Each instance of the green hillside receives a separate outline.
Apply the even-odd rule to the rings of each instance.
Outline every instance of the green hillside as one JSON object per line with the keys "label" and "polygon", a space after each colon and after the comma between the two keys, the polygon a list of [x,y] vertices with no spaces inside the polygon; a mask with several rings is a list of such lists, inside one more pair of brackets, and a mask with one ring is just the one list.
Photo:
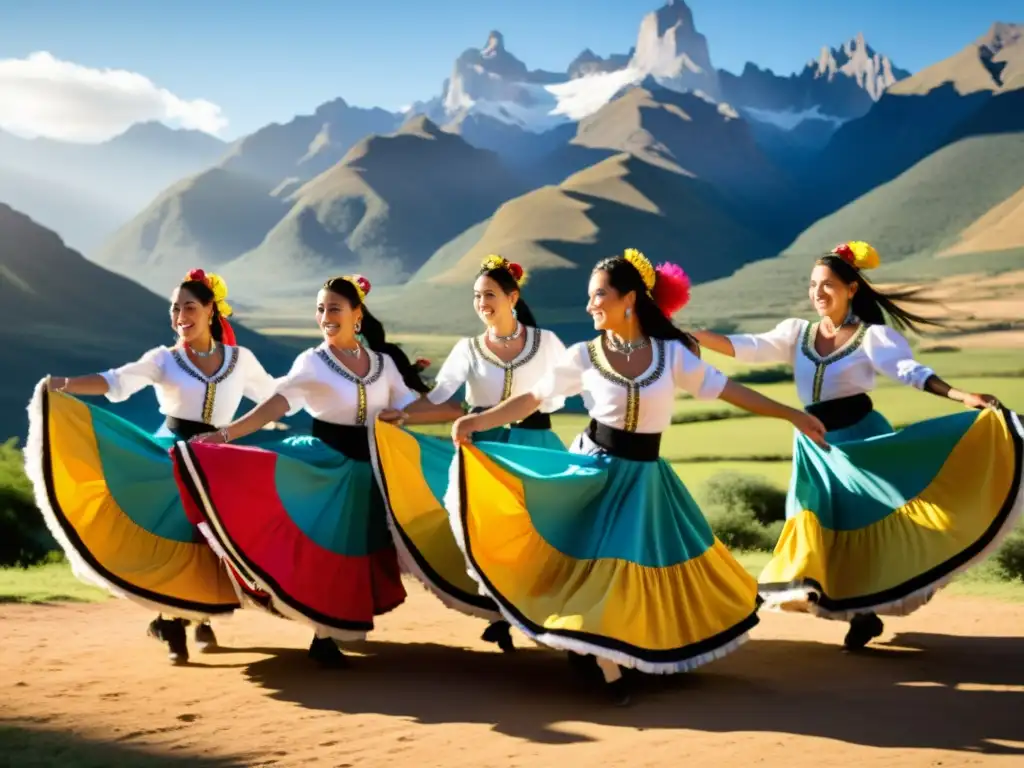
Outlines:
{"label": "green hillside", "polygon": [[871,242],[882,255],[883,267],[871,273],[872,280],[923,280],[972,271],[992,271],[1024,266],[1024,254],[1015,250],[935,259],[936,254],[955,243],[960,233],[991,209],[1015,194],[1024,184],[1024,132],[968,137],[937,151],[890,182],[875,189],[808,228],[777,257],[747,265],[729,277],[696,286],[687,316],[692,322],[711,323],[727,319],[756,327],[790,313],[806,313],[806,280],[814,258],[843,241],[856,239]]}

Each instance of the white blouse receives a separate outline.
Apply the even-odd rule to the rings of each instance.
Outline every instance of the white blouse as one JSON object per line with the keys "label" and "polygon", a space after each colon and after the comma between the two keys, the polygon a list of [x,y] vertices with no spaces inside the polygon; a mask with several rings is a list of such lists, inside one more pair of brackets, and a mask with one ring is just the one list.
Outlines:
{"label": "white blouse", "polygon": [[669,428],[674,411],[676,389],[682,389],[701,399],[717,399],[729,380],[722,372],[704,362],[678,341],[652,340],[652,360],[649,368],[634,379],[629,379],[616,372],[608,362],[601,337],[592,341],[578,343],[569,348],[560,361],[533,389],[532,393],[541,400],[582,394],[585,405],[591,418],[607,426],[638,433],[663,433]]}
{"label": "white blouse", "polygon": [[251,351],[243,347],[223,345],[224,359],[220,368],[210,377],[201,372],[180,347],[157,347],[146,352],[139,360],[101,373],[108,385],[107,399],[114,403],[124,401],[147,386],[154,386],[160,412],[164,416],[221,427],[232,421],[244,396],[258,403],[272,396],[275,381],[265,370]]}
{"label": "white blouse", "polygon": [[369,356],[370,366],[366,375],[360,378],[342,364],[331,350],[328,343],[324,341],[319,347],[302,352],[296,359],[289,373],[278,381],[275,393],[284,397],[289,405],[288,416],[304,409],[314,418],[333,424],[363,426],[375,419],[378,412],[388,408],[403,409],[420,397],[406,385],[394,361],[390,356],[364,348],[363,353]]}
{"label": "white blouse", "polygon": [[[502,361],[487,346],[481,337],[463,338],[457,342],[437,375],[434,387],[427,397],[434,405],[448,401],[462,385],[466,385],[466,401],[470,407],[490,408],[508,399],[531,391],[547,372],[555,366],[566,352],[566,348],[557,335],[551,331],[524,326],[526,337],[524,347],[516,357],[507,362]],[[565,397],[555,396],[545,400],[539,410],[545,413],[555,412],[564,406]]]}
{"label": "white blouse", "polygon": [[763,334],[728,335],[739,361],[755,363],[787,363],[792,365],[799,399],[805,405],[870,392],[876,387],[876,373],[921,390],[928,378],[935,374],[932,369],[916,361],[905,337],[888,326],[862,324],[846,343],[823,358],[815,351],[814,342],[819,324],[792,317],[780,323],[772,330]]}

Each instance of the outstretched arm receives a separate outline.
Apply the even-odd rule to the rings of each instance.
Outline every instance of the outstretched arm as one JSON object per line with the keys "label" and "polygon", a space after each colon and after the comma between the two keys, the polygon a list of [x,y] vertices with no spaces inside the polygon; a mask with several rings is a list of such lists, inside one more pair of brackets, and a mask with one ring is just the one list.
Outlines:
{"label": "outstretched arm", "polygon": [[815,417],[803,411],[787,406],[729,379],[718,398],[757,415],[789,421],[796,428],[807,436],[821,447],[827,449],[828,445],[825,439],[826,430],[823,424]]}
{"label": "outstretched arm", "polygon": [[469,436],[474,432],[484,431],[523,420],[539,409],[542,403],[542,399],[531,393],[524,394],[511,398],[492,408],[479,414],[466,415],[457,420],[453,426],[452,435],[454,442],[461,444],[469,441]]}
{"label": "outstretched arm", "polygon": [[991,395],[966,392],[955,388],[943,380],[929,367],[916,360],[908,342],[904,336],[895,330],[886,326],[872,326],[866,336],[865,345],[866,351],[876,371],[900,383],[920,389],[938,396],[960,402],[971,408],[999,407],[999,400]]}
{"label": "outstretched arm", "polygon": [[987,407],[999,408],[1000,404],[999,400],[993,395],[966,392],[955,388],[946,382],[937,375],[933,374],[926,379],[923,386],[924,391],[962,403],[968,407],[979,409]]}
{"label": "outstretched arm", "polygon": [[279,394],[275,394],[242,416],[216,432],[200,435],[193,438],[193,442],[223,443],[242,438],[260,429],[270,422],[280,420],[289,412],[289,404],[285,397]]}
{"label": "outstretched arm", "polygon": [[382,421],[413,425],[451,422],[458,419],[464,415],[464,411],[460,403],[449,401],[434,405],[427,397],[422,397],[409,405],[403,410],[389,410],[381,413],[380,417]]}
{"label": "outstretched arm", "polygon": [[47,377],[46,387],[48,391],[64,392],[68,394],[95,396],[101,396],[107,394],[109,390],[109,385],[106,379],[100,374],[90,374],[85,376],[73,377]]}
{"label": "outstretched arm", "polygon": [[736,353],[733,345],[731,341],[727,336],[710,331],[704,330],[690,331],[691,335],[696,338],[700,345],[717,353],[730,357],[735,357]]}

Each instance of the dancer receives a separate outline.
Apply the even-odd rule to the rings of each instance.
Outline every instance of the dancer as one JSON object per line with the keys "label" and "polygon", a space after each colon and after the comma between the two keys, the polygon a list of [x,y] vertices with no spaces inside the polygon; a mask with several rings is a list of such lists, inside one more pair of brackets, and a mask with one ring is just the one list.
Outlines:
{"label": "dancer", "polygon": [[[405,601],[406,596],[380,493],[371,474],[367,426],[383,408],[403,409],[428,389],[401,350],[386,341],[384,329],[364,305],[371,286],[367,279],[357,275],[331,278],[317,295],[316,319],[325,339],[320,346],[302,352],[271,395],[250,412],[213,433],[195,437],[191,443],[179,442],[173,450],[185,494],[207,520],[202,529],[251,587],[270,594],[274,608],[285,616],[308,623],[316,630],[308,655],[322,665],[339,668],[349,663],[334,640],[362,639],[374,626],[374,616],[389,612]],[[313,417],[312,436],[285,439],[270,450],[224,445],[254,432],[269,422],[304,409]]]}
{"label": "dancer", "polygon": [[[239,596],[215,554],[195,533],[181,503],[168,450],[174,439],[213,431],[231,420],[243,397],[259,402],[272,392],[274,381],[249,349],[237,346],[228,318],[227,288],[221,277],[196,269],[171,293],[170,320],[178,342],[172,347],[151,348],[139,360],[105,372],[77,377],[47,377],[37,387],[29,408],[29,433],[25,454],[26,470],[33,483],[38,507],[79,578],[162,614],[150,624],[149,634],[167,643],[171,662],[184,663],[189,659],[185,628],[188,619],[196,620],[195,641],[201,651],[217,646],[209,617],[229,614],[240,606]],[[153,436],[106,410],[77,399],[75,395],[104,396],[111,402],[121,402],[148,386],[153,386],[165,424]]]}
{"label": "dancer", "polygon": [[[786,319],[768,333],[723,336],[706,331],[694,332],[700,343],[712,350],[750,363],[771,362],[792,364],[798,396],[808,412],[817,415],[828,428],[827,440],[837,448],[826,455],[799,434],[795,436],[792,477],[787,500],[786,523],[772,559],[760,576],[760,591],[769,608],[810,612],[821,617],[851,622],[843,645],[858,650],[884,631],[880,615],[906,615],[923,605],[956,574],[985,557],[1011,529],[1021,510],[1021,425],[1018,416],[1002,407],[994,396],[964,392],[947,384],[930,368],[916,361],[906,339],[895,328],[916,330],[916,323],[938,324],[903,309],[898,302],[914,293],[884,294],[872,286],[862,272],[879,266],[878,252],[866,242],[856,241],[841,245],[816,261],[810,276],[809,298],[821,321]],[[976,410],[919,422],[896,432],[870,399],[878,374]]]}
{"label": "dancer", "polygon": [[[777,403],[733,382],[695,356],[692,338],[674,326],[669,317],[687,301],[689,282],[680,267],[663,263],[656,270],[642,253],[632,249],[597,264],[590,279],[588,310],[600,337],[571,347],[556,367],[529,393],[517,396],[481,414],[464,416],[453,425],[453,440],[460,444],[460,482],[451,510],[452,521],[475,578],[512,624],[541,644],[596,657],[613,700],[622,705],[630,699],[620,665],[651,673],[674,673],[689,670],[733,651],[757,622],[757,584],[715,536],[682,482],[660,454],[661,437],[670,425],[677,387],[704,399],[719,398],[757,414],[786,419],[817,441],[825,432],[817,418]],[[583,394],[592,421],[567,452],[492,443],[466,444],[470,435],[527,417],[546,399]]]}
{"label": "dancer", "polygon": [[[431,392],[402,411],[382,411],[379,420],[411,425],[455,420],[465,414],[462,405],[450,399],[465,385],[467,405],[474,412],[480,412],[517,395],[530,391],[548,370],[556,365],[566,349],[555,333],[539,328],[521,293],[526,277],[521,265],[491,254],[482,263],[473,286],[473,306],[485,327],[484,334],[459,340],[441,367]],[[379,423],[374,427],[373,458],[375,473],[386,504],[402,564],[446,605],[464,613],[492,620],[482,638],[499,646],[505,653],[515,650],[507,625],[491,599],[481,595],[466,570],[465,559],[453,537],[443,501],[456,448],[450,440],[415,433]],[[537,412],[508,428],[498,427],[476,439],[565,450],[563,443],[551,429],[550,414],[564,406],[564,397],[546,399]],[[447,406],[447,412],[431,405]]]}

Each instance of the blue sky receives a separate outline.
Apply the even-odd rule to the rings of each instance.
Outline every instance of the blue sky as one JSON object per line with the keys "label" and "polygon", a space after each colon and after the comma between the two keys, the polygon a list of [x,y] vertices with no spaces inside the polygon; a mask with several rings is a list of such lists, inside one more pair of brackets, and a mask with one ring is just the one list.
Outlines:
{"label": "blue sky", "polygon": [[[206,99],[220,106],[230,122],[223,135],[230,139],[272,121],[284,121],[338,95],[355,105],[393,108],[437,94],[456,56],[467,47],[480,47],[491,29],[503,31],[508,49],[532,68],[560,70],[585,46],[602,55],[630,49],[642,16],[659,5],[661,0],[386,0],[373,2],[286,0],[4,0],[0,28],[0,59],[21,58],[36,50],[89,67],[113,67],[139,72],[183,99]],[[863,30],[870,44],[906,69],[917,70],[952,54],[986,31],[993,21],[1024,21],[1022,0],[856,0],[690,0],[698,30],[707,36],[714,65],[737,72],[748,59],[784,74],[798,69],[825,44],[835,45]]]}

